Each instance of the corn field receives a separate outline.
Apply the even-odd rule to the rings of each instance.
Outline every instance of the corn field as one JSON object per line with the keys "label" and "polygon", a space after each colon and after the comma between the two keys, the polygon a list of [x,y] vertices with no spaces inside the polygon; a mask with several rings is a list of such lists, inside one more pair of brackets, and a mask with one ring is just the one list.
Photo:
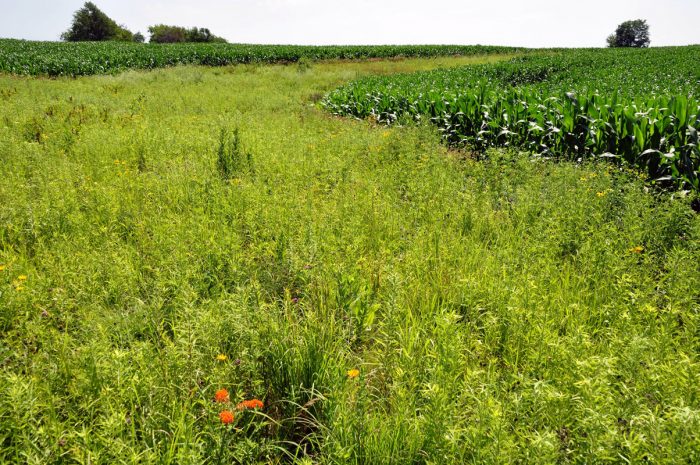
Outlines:
{"label": "corn field", "polygon": [[370,117],[387,124],[428,119],[437,125],[448,143],[456,146],[467,145],[478,152],[493,146],[514,146],[545,156],[576,160],[601,156],[640,168],[658,185],[700,190],[698,175],[700,160],[697,129],[700,125],[700,46],[641,50],[593,50],[551,51],[519,57],[504,63],[385,77],[370,77],[349,84],[330,93],[322,103],[334,114],[365,118]]}
{"label": "corn field", "polygon": [[382,46],[308,46],[199,43],[195,44],[141,44],[117,42],[80,42],[76,43],[46,42],[0,39],[0,72],[22,75],[75,76],[113,73],[131,69],[150,69],[187,64],[193,65],[222,66],[245,63],[279,63],[296,62],[303,58],[308,60],[385,58],[392,57],[427,57],[461,55],[480,55],[510,53],[522,50],[514,47],[430,45]]}

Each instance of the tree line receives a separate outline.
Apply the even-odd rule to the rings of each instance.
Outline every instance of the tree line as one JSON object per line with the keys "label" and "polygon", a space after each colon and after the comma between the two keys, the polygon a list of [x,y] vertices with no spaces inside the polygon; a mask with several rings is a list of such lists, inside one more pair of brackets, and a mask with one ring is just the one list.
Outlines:
{"label": "tree line", "polygon": [[[118,24],[91,2],[86,2],[83,7],[74,13],[72,24],[68,30],[61,35],[61,39],[65,41],[105,41],[144,42],[145,38],[140,32],[132,33],[126,26]],[[194,27],[189,28],[159,24],[148,27],[151,43],[212,42],[226,43],[226,40],[211,33],[210,29]]]}

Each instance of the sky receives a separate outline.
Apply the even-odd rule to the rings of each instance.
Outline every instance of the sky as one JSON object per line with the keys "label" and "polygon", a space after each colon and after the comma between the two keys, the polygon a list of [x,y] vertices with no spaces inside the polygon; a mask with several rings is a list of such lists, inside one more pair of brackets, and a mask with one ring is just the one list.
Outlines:
{"label": "sky", "polygon": [[[134,32],[140,31],[146,35],[148,26],[159,23],[186,26],[208,27],[213,33],[236,43],[295,44],[309,45],[342,44],[474,44],[534,47],[601,47],[620,22],[632,19],[645,19],[649,22],[652,46],[700,44],[700,0],[390,0],[92,0],[110,17]],[[69,27],[73,13],[83,5],[84,0],[0,0],[0,37],[36,40],[58,40],[61,33]]]}

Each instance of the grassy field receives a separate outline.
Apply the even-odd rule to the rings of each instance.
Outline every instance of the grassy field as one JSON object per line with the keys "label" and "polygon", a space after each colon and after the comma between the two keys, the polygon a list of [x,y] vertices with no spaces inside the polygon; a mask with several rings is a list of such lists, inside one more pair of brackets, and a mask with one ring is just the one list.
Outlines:
{"label": "grassy field", "polygon": [[[278,66],[188,67],[71,79],[0,77],[0,416],[0,463],[159,463],[439,464],[484,463],[698,463],[700,456],[700,221],[683,196],[650,191],[636,173],[606,165],[545,162],[511,150],[491,150],[483,162],[444,146],[434,126],[385,127],[331,116],[317,105],[326,92],[361,76],[456,66],[485,60],[474,57]],[[261,399],[263,408],[235,409],[238,402]],[[223,425],[218,414],[226,408],[236,416],[231,426]]]}

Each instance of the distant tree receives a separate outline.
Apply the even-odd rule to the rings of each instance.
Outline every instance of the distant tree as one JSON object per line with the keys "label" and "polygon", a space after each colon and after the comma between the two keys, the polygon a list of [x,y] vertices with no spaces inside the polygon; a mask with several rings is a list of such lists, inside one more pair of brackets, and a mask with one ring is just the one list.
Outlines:
{"label": "distant tree", "polygon": [[215,36],[206,28],[199,28],[195,27],[188,29],[178,26],[170,26],[161,24],[149,27],[150,38],[150,42],[157,43],[169,43],[192,42],[227,42],[223,38]]}
{"label": "distant tree", "polygon": [[220,37],[213,35],[208,28],[200,28],[194,27],[187,30],[186,33],[186,42],[226,42],[226,40]]}
{"label": "distant tree", "polygon": [[140,32],[136,32],[133,36],[133,42],[142,43],[146,42],[145,41],[145,37]]}
{"label": "distant tree", "polygon": [[66,41],[93,41],[116,40],[132,40],[133,34],[124,27],[120,26],[103,12],[92,2],[86,2],[83,7],[74,13],[73,21],[70,29],[62,34],[61,38]]}
{"label": "distant tree", "polygon": [[624,22],[618,26],[614,34],[611,34],[607,39],[608,47],[628,47],[645,48],[650,46],[649,27],[646,21],[639,19]]}
{"label": "distant tree", "polygon": [[174,43],[185,42],[187,32],[185,28],[177,26],[171,26],[161,24],[152,26],[147,29],[150,35],[150,42],[155,43]]}

